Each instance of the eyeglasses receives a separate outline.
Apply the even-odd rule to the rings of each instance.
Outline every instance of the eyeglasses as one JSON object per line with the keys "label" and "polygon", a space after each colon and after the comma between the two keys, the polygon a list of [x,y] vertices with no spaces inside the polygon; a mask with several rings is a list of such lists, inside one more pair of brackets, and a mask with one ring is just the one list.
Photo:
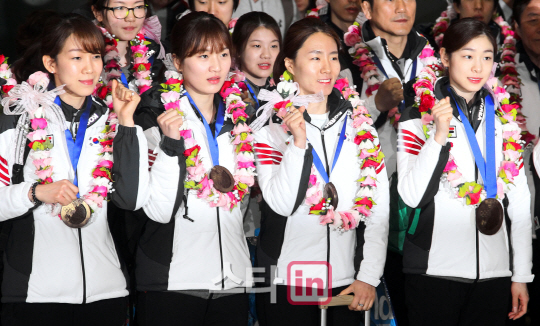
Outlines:
{"label": "eyeglasses", "polygon": [[105,9],[110,10],[112,11],[115,18],[120,19],[124,19],[128,16],[130,11],[132,11],[135,18],[139,19],[146,18],[147,8],[148,5],[144,4],[146,5],[137,6],[133,8],[129,8],[124,6],[114,7],[105,7]]}

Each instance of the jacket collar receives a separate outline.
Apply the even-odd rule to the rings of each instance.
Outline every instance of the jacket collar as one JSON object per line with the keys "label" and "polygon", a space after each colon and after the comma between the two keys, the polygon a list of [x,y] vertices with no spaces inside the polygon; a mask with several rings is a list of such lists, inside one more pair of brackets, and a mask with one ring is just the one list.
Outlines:
{"label": "jacket collar", "polygon": [[[472,122],[471,115],[476,118],[478,115],[478,109],[484,102],[485,97],[490,93],[486,88],[482,88],[478,91],[476,93],[470,103],[467,103],[465,99],[456,93],[454,89],[450,85],[448,77],[442,77],[437,80],[434,86],[435,97],[439,100],[446,97],[450,97],[451,103],[453,110],[453,116],[460,121],[461,120],[455,101],[457,101],[460,107],[467,116],[467,118]],[[478,126],[473,124],[474,129],[476,130]],[[469,114],[469,108],[471,108],[472,114]],[[481,118],[484,116],[482,114]],[[450,90],[449,92],[448,87]]]}
{"label": "jacket collar", "polygon": [[[332,93],[328,96],[327,107],[329,111],[329,122],[324,126],[323,130],[329,129],[340,120],[347,111],[352,111],[352,106],[350,102],[344,99],[339,90],[333,87]],[[306,109],[303,115],[306,122],[311,123],[311,118],[309,114],[308,114]]]}
{"label": "jacket collar", "polygon": [[407,43],[401,58],[398,58],[391,54],[388,50],[386,39],[376,36],[371,26],[370,21],[366,21],[362,27],[362,31],[363,41],[369,45],[373,50],[379,58],[384,52],[388,58],[393,58],[400,59],[402,58],[414,60],[418,57],[427,43],[427,40],[422,36],[413,28],[411,30],[407,37]]}
{"label": "jacket collar", "polygon": [[66,103],[61,100],[61,104],[60,106],[65,117],[66,121],[70,122],[72,121],[79,122],[81,116],[81,112],[83,112],[88,104],[88,101],[92,101],[90,109],[90,114],[89,118],[88,127],[92,126],[96,122],[107,112],[107,106],[101,101],[96,100],[96,98],[92,96],[88,96],[80,109],[77,109]]}

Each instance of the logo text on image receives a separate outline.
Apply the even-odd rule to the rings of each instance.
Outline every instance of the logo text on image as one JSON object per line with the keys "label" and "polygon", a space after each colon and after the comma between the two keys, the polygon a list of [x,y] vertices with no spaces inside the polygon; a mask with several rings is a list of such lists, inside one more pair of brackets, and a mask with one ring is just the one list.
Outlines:
{"label": "logo text on image", "polygon": [[[330,302],[332,297],[331,288],[332,290],[331,282],[332,276],[331,265],[325,261],[291,261],[287,268],[287,297],[290,304],[297,305],[313,305],[326,304]],[[328,278],[328,285],[326,282]]]}

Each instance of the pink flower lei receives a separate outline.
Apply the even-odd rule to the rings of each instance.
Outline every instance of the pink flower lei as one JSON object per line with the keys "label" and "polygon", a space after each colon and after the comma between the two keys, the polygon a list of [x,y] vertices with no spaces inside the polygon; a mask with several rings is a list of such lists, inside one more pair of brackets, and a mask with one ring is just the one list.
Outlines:
{"label": "pink flower lei", "polygon": [[[383,81],[383,78],[373,58],[372,49],[362,40],[361,30],[362,26],[356,21],[354,24],[350,26],[344,36],[344,41],[346,45],[350,47],[349,52],[354,59],[353,63],[359,67],[361,72],[361,76],[367,85],[366,94],[369,97],[373,95],[373,92],[377,91]],[[419,57],[425,62],[432,63],[437,61],[434,50],[427,42]],[[396,128],[401,115],[396,106],[388,112],[388,116],[392,125]]]}
{"label": "pink flower lei", "polygon": [[17,83],[15,79],[14,79],[9,65],[8,64],[8,58],[3,55],[0,54],[0,78],[6,80],[6,84],[5,84],[1,87],[0,88],[0,95],[1,97],[6,96],[9,92]]}
{"label": "pink flower lei", "polygon": [[[111,192],[112,184],[112,178],[111,174],[113,162],[112,148],[118,122],[117,116],[114,112],[110,111],[104,128],[100,136],[95,138],[94,142],[99,144],[101,148],[97,165],[92,170],[92,184],[89,192],[82,197],[91,209],[92,213],[97,212],[102,207],[103,201],[107,199],[107,194]],[[38,177],[37,182],[40,184],[49,184],[55,182],[53,179],[53,169],[51,151],[54,145],[48,138],[48,121],[45,112],[41,106],[29,112],[30,120],[29,132],[27,137],[30,141],[29,147],[31,148],[30,157],[36,169],[35,173]],[[47,74],[40,72],[36,72],[29,77],[28,84],[44,94],[46,92],[49,81]]]}
{"label": "pink flower lei", "polygon": [[[113,79],[120,79],[122,74],[121,68],[119,63],[120,61],[119,52],[117,48],[118,43],[118,39],[114,38],[104,27],[98,26],[104,37],[106,45],[106,53],[104,58],[105,64],[104,68],[105,78],[96,87],[94,94],[105,101],[109,108],[112,108],[112,93],[111,83]],[[130,84],[130,89],[138,88],[138,93],[141,94],[150,89],[152,84],[151,69],[151,64],[149,60],[152,55],[147,46],[150,44],[140,32],[134,39],[130,41],[130,47],[132,54],[133,65],[131,70],[135,79]]]}
{"label": "pink flower lei", "polygon": [[[504,88],[497,85],[497,78],[491,77],[484,87],[491,88],[494,97],[499,103],[496,113],[502,124],[503,140],[503,149],[504,159],[499,168],[497,182],[497,198],[502,200],[509,189],[508,185],[513,183],[514,178],[519,174],[521,155],[525,141],[521,139],[522,135],[518,120],[518,104],[513,102],[512,98]],[[434,85],[437,79],[437,74],[441,69],[440,65],[428,65],[422,70],[413,86],[415,93],[415,105],[421,114],[424,134],[427,140],[435,126],[431,113],[431,109],[439,101],[435,98]],[[487,197],[483,185],[474,182],[467,182],[459,171],[453,156],[450,154],[442,176],[454,193],[457,198],[465,199],[464,204],[469,205],[478,205]]]}
{"label": "pink flower lei", "polygon": [[[355,136],[354,141],[358,148],[358,156],[362,160],[359,184],[360,188],[357,193],[352,208],[344,211],[336,211],[330,204],[332,198],[323,198],[322,185],[318,179],[315,166],[312,165],[305,202],[310,208],[309,214],[320,216],[320,225],[330,224],[333,228],[343,231],[354,229],[362,222],[366,222],[371,215],[371,208],[376,204],[372,198],[376,190],[377,170],[382,168],[384,155],[380,149],[380,145],[375,143],[373,123],[367,109],[363,106],[358,94],[353,87],[349,87],[348,79],[344,78],[336,81],[334,87],[341,91],[344,98],[350,101],[354,109],[351,115],[352,124],[355,129]],[[288,108],[292,106],[292,102],[288,100],[275,104],[274,108],[276,115],[282,119],[287,112]],[[289,90],[288,84],[292,84],[292,76],[286,71],[278,86],[278,90]],[[282,124],[282,128],[287,131],[286,125]]]}
{"label": "pink flower lei", "polygon": [[[516,45],[515,32],[507,22],[496,12],[492,19],[501,28],[501,32],[504,37],[503,46],[498,50],[501,51],[501,60],[499,64],[501,75],[498,77],[510,98],[510,102],[517,104],[517,122],[521,129],[521,133],[526,146],[532,143],[536,137],[527,130],[526,123],[526,118],[521,111],[522,107],[521,88],[521,80],[516,68],[515,57],[517,53]],[[452,9],[448,9],[441,14],[433,28],[432,32],[439,47],[441,48],[444,35],[450,24],[451,20],[455,14]]]}
{"label": "pink flower lei", "polygon": [[[242,101],[240,96],[242,92],[234,81],[225,81],[220,93],[226,104],[225,116],[233,121],[234,127],[231,133],[233,137],[231,141],[235,146],[236,160],[236,167],[234,175],[235,183],[233,190],[227,193],[221,193],[213,187],[213,183],[202,163],[199,153],[201,148],[196,142],[193,136],[193,132],[189,125],[189,121],[185,120],[181,128],[180,133],[185,142],[185,155],[188,174],[183,186],[187,189],[197,190],[197,196],[207,201],[211,207],[223,207],[231,210],[238,206],[254,183],[255,173],[252,132],[247,123],[248,116],[245,112],[246,104]],[[184,117],[186,113],[180,108],[180,101],[185,92],[180,74],[174,71],[168,71],[164,74],[167,79],[165,83],[161,84],[161,99],[166,110],[175,109]]]}

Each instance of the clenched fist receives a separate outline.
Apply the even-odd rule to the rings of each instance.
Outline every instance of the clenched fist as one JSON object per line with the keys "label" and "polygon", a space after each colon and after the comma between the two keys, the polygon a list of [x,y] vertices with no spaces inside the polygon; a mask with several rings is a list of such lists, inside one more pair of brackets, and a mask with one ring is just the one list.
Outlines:
{"label": "clenched fist", "polygon": [[306,145],[307,140],[306,131],[306,123],[303,116],[305,109],[303,106],[298,109],[292,106],[289,112],[284,117],[283,121],[289,129],[292,134],[294,138],[294,145],[300,148],[304,149]]}
{"label": "clenched fist", "polygon": [[375,102],[376,106],[379,111],[384,112],[388,111],[397,106],[404,100],[403,87],[401,81],[397,78],[390,78],[392,79],[385,80],[380,86],[375,97]]}
{"label": "clenched fist", "polygon": [[164,135],[170,138],[178,140],[180,139],[180,134],[179,130],[183,123],[183,119],[177,110],[172,109],[164,112],[158,116],[157,120],[158,124]]}
{"label": "clenched fist", "polygon": [[434,121],[436,128],[435,141],[443,146],[446,145],[446,141],[449,131],[450,122],[453,116],[453,109],[451,105],[448,96],[437,103],[432,109],[432,113]]}
{"label": "clenched fist", "polygon": [[112,80],[112,90],[113,106],[114,110],[118,117],[119,124],[128,127],[134,127],[133,115],[140,101],[140,96],[136,93],[128,89],[121,84],[119,84],[117,80]]}

